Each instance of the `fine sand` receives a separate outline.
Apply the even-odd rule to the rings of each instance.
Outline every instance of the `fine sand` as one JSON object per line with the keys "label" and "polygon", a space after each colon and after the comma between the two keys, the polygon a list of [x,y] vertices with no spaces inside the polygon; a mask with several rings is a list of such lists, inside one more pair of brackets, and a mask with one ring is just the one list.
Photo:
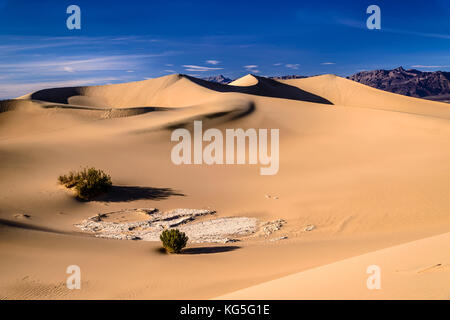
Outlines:
{"label": "fine sand", "polygon": [[[221,298],[254,299],[402,299],[407,298],[450,299],[450,105],[383,92],[333,75],[278,81],[248,75],[228,85],[217,84],[182,75],[170,76],[137,82],[102,86],[47,89],[0,103],[0,299],[206,299]],[[179,127],[192,129],[193,120],[203,120],[204,128],[280,129],[279,172],[272,176],[260,175],[260,165],[174,165],[170,157],[175,142],[171,142],[172,130]],[[188,232],[198,232],[200,241],[192,241],[182,255],[161,254],[159,241],[132,240],[134,235],[118,240],[99,236],[78,226],[98,214],[124,212],[134,213],[118,222],[134,223],[141,218],[134,214],[138,208],[156,208],[162,213],[181,208],[215,213],[196,217],[197,221],[184,221],[191,216],[178,215],[176,223]],[[94,166],[110,173],[114,185],[110,193],[88,202],[78,201],[56,182],[59,175],[84,166]],[[81,290],[68,290],[66,268],[77,264],[81,270]],[[368,290],[366,269],[372,265],[380,266],[381,290]],[[235,223],[244,223],[242,229],[236,229]]]}

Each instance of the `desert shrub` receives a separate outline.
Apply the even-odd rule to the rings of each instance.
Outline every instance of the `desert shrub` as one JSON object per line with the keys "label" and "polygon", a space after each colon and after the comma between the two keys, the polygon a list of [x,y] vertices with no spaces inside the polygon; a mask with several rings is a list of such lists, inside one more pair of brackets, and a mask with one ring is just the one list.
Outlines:
{"label": "desert shrub", "polygon": [[164,247],[168,253],[180,253],[182,249],[186,246],[188,239],[188,237],[184,234],[186,233],[181,232],[177,229],[166,229],[161,233],[160,238]]}
{"label": "desert shrub", "polygon": [[58,177],[58,182],[68,188],[71,188],[75,186],[77,182],[80,178],[81,177],[79,173],[75,173],[71,171],[68,175],[62,175]]}
{"label": "desert shrub", "polygon": [[85,168],[80,171],[76,172],[72,172],[72,171],[68,174],[59,176],[58,180],[60,184],[61,184],[68,188],[74,188],[76,192],[78,198],[85,200],[89,200],[101,194],[107,192],[111,188],[112,184],[111,177],[102,171],[92,167],[90,168]]}

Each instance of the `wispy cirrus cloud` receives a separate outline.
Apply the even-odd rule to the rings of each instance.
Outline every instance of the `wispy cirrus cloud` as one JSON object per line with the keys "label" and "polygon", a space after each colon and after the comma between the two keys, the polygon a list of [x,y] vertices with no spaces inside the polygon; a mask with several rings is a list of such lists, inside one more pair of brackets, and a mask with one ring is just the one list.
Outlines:
{"label": "wispy cirrus cloud", "polygon": [[[450,39],[450,34],[440,33],[430,33],[411,30],[404,30],[388,28],[382,27],[381,31],[395,34],[408,35],[422,37],[431,38],[446,39]],[[361,20],[343,19],[338,19],[335,21],[339,24],[349,27],[359,29],[367,29],[366,25]]]}
{"label": "wispy cirrus cloud", "polygon": [[193,65],[183,65],[186,71],[199,72],[204,72],[217,70],[221,70],[224,68],[210,67],[201,66]]}
{"label": "wispy cirrus cloud", "polygon": [[52,57],[46,56],[43,60],[41,56],[35,57],[33,56],[17,59],[11,62],[0,62],[0,99],[17,97],[30,92],[51,87],[57,87],[91,85],[104,84],[113,81],[130,81],[136,79],[133,75],[135,70],[139,70],[140,66],[149,62],[154,55],[148,54],[140,55],[136,54],[130,55],[123,55],[95,56],[64,56]]}
{"label": "wispy cirrus cloud", "polygon": [[207,59],[206,64],[214,65],[218,65],[220,62],[221,61],[215,60],[208,60]]}
{"label": "wispy cirrus cloud", "polygon": [[285,67],[296,70],[299,69],[300,64],[286,64]]}
{"label": "wispy cirrus cloud", "polygon": [[448,65],[413,65],[410,67],[417,68],[450,68],[450,66]]}
{"label": "wispy cirrus cloud", "polygon": [[73,84],[78,85],[98,84],[93,79],[107,79],[125,81],[134,81],[145,75],[154,74],[157,69],[156,65],[164,61],[165,57],[176,56],[178,52],[172,51],[177,47],[160,45],[160,42],[147,36],[123,36],[119,37],[107,36],[64,36],[58,37],[38,36],[0,35],[0,99],[12,97],[47,86],[66,85],[71,85],[73,81],[80,81]]}
{"label": "wispy cirrus cloud", "polygon": [[334,65],[337,63],[331,62],[325,62],[321,63],[321,65]]}
{"label": "wispy cirrus cloud", "polygon": [[261,72],[257,69],[258,67],[258,65],[247,65],[243,67],[249,72],[252,73],[257,73]]}
{"label": "wispy cirrus cloud", "polygon": [[91,47],[96,45],[104,47],[105,46],[146,42],[151,43],[161,41],[143,36],[133,36],[113,37],[109,36],[95,37],[74,36],[68,37],[26,36],[18,36],[0,35],[0,53],[5,54],[14,52],[18,52],[34,50],[43,50],[51,48],[66,47],[76,47],[89,46]]}
{"label": "wispy cirrus cloud", "polygon": [[64,87],[81,86],[88,85],[96,85],[109,83],[112,81],[118,81],[121,79],[114,77],[99,77],[97,78],[89,78],[73,80],[61,81],[47,81],[35,82],[13,83],[0,83],[0,96],[4,99],[9,98],[13,98],[17,97],[36,91],[43,89],[49,88]]}
{"label": "wispy cirrus cloud", "polygon": [[450,39],[450,34],[432,33],[428,33],[415,31],[401,30],[395,29],[383,28],[382,30],[387,32],[399,34],[415,36],[431,38],[444,39]]}
{"label": "wispy cirrus cloud", "polygon": [[84,56],[66,57],[43,60],[42,59],[28,60],[22,62],[6,63],[0,63],[0,68],[3,72],[28,73],[40,73],[41,75],[68,72],[72,73],[77,72],[108,71],[112,71],[121,70],[126,71],[138,66],[146,59],[157,56],[158,55],[119,55],[115,56],[85,57]]}

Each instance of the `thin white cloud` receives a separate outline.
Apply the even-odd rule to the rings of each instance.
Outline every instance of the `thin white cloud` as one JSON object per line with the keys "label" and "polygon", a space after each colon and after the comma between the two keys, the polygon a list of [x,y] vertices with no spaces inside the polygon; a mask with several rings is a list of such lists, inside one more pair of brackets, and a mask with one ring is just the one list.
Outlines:
{"label": "thin white cloud", "polygon": [[[383,32],[387,32],[397,34],[416,36],[423,37],[431,38],[446,39],[450,39],[450,34],[434,33],[428,33],[406,30],[401,30],[397,29],[385,28],[384,27],[380,30]],[[354,28],[361,29],[366,29],[366,24],[360,21],[362,20],[341,19],[337,19],[336,22],[343,25]]]}
{"label": "thin white cloud", "polygon": [[38,73],[42,75],[47,74],[54,74],[60,72],[81,72],[94,71],[131,70],[141,64],[142,61],[155,55],[117,55],[119,56],[86,57],[65,57],[61,59],[54,59],[30,61],[11,63],[6,63],[0,64],[0,69],[5,72],[21,73]]}
{"label": "thin white cloud", "polygon": [[413,65],[410,67],[417,68],[449,68],[450,66],[446,65]]}
{"label": "thin white cloud", "polygon": [[107,39],[104,37],[53,37],[31,36],[16,36],[0,35],[0,43],[10,43],[0,45],[0,51],[2,54],[9,53],[19,52],[31,50],[37,50],[44,49],[61,47],[78,46],[87,44],[91,45],[95,43],[104,43]]}
{"label": "thin white cloud", "polygon": [[383,31],[391,32],[392,33],[410,35],[424,37],[430,38],[445,39],[450,39],[450,34],[427,33],[413,31],[401,30],[394,29],[382,28]]}
{"label": "thin white cloud", "polygon": [[331,62],[325,62],[321,63],[321,65],[334,65],[337,63]]}
{"label": "thin white cloud", "polygon": [[103,36],[97,37],[75,36],[47,37],[49,36],[22,36],[0,35],[0,43],[4,43],[0,47],[0,54],[8,53],[51,48],[64,47],[77,47],[85,45],[93,46],[94,45],[104,46],[108,44],[117,44],[118,41],[127,43],[134,42],[153,42],[160,41],[157,39],[150,39],[144,36],[129,36],[117,37]]}
{"label": "thin white cloud", "polygon": [[164,72],[171,73],[176,73],[176,71],[175,70],[167,69],[168,70],[164,70]]}
{"label": "thin white cloud", "polygon": [[258,65],[247,65],[243,67],[249,72],[253,74],[255,74],[261,72],[257,69],[258,67]]}
{"label": "thin white cloud", "polygon": [[60,43],[52,43],[33,45],[25,45],[21,44],[11,45],[0,45],[0,50],[2,54],[9,53],[19,52],[23,51],[34,50],[44,49],[58,47],[66,46],[70,45],[70,43],[64,42]]}
{"label": "thin white cloud", "polygon": [[186,71],[201,72],[211,71],[216,70],[221,70],[224,68],[218,68],[208,67],[192,65],[183,65]]}
{"label": "thin white cloud", "polygon": [[220,61],[216,60],[208,60],[207,59],[206,64],[216,65],[220,63]]}
{"label": "thin white cloud", "polygon": [[165,66],[169,67],[173,67],[175,65],[171,64],[165,64]]}
{"label": "thin white cloud", "polygon": [[[125,74],[117,80],[125,81],[136,80],[129,77],[133,73],[152,61],[153,57],[165,56],[165,52],[158,54],[132,54],[100,56],[85,55],[69,56],[56,56],[46,55],[44,59],[42,56],[29,55],[24,58],[20,56],[15,59],[9,59],[9,61],[1,59],[0,64],[0,68],[2,75],[0,78],[0,98],[9,98],[22,95],[28,92],[52,86],[81,85],[96,84],[95,81],[90,79],[110,81],[115,80],[113,72],[122,72]],[[74,79],[74,75],[76,75],[77,82],[73,83],[67,81]],[[4,75],[9,75],[6,82]]]}
{"label": "thin white cloud", "polygon": [[280,66],[284,64],[282,63],[276,63],[272,65],[276,66]]}
{"label": "thin white cloud", "polygon": [[49,88],[78,86],[91,85],[104,84],[110,81],[114,81],[121,80],[118,78],[110,77],[100,78],[90,78],[74,80],[60,81],[55,81],[23,83],[0,83],[0,99],[5,99],[18,97],[28,93],[34,92],[43,89]]}
{"label": "thin white cloud", "polygon": [[285,67],[292,69],[298,70],[296,69],[298,69],[300,65],[298,64],[286,64]]}

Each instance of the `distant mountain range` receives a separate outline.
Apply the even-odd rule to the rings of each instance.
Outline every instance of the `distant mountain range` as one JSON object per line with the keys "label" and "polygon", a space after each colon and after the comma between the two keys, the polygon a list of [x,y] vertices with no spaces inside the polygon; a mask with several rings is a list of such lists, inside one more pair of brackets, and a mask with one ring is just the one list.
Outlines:
{"label": "distant mountain range", "polygon": [[432,72],[424,72],[414,69],[405,70],[402,66],[397,68],[392,70],[385,70],[363,71],[348,77],[348,79],[373,87],[379,89],[408,96],[437,100],[445,100],[450,94],[450,72],[444,72],[440,71]]}
{"label": "distant mountain range", "polygon": [[[409,69],[405,70],[402,66],[392,70],[383,70],[363,71],[347,77],[348,79],[379,89],[408,96],[442,101],[446,102],[450,102],[450,72],[437,71],[433,72],[424,72],[414,69]],[[225,84],[232,82],[233,80],[222,75],[208,77],[203,79],[208,81]],[[295,79],[306,78],[306,76],[296,75],[281,76],[269,77],[272,79]]]}
{"label": "distant mountain range", "polygon": [[[217,83],[226,84],[230,83],[231,82],[235,80],[226,77],[222,75],[216,75],[218,76],[213,76],[201,78],[204,80]],[[268,77],[271,79],[275,79],[275,80],[279,79],[283,80],[292,79],[298,79],[305,78],[308,76],[294,75],[286,75],[284,76],[280,76]]]}
{"label": "distant mountain range", "polygon": [[219,75],[217,76],[213,76],[202,78],[204,80],[217,83],[226,84],[227,84],[233,81],[232,79],[222,76],[224,75]]}
{"label": "distant mountain range", "polygon": [[280,80],[297,79],[307,78],[307,76],[295,75],[286,75],[284,76],[280,76],[268,77],[271,79]]}

